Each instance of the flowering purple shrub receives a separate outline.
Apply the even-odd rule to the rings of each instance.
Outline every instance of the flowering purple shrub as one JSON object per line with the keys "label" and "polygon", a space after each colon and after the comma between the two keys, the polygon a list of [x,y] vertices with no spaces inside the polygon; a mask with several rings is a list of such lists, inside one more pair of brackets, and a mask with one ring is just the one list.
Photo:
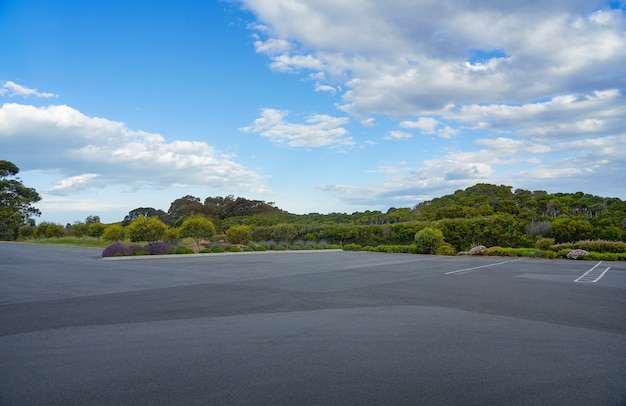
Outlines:
{"label": "flowering purple shrub", "polygon": [[585,256],[589,254],[589,252],[585,250],[581,249],[576,249],[567,253],[566,258],[571,259],[576,259],[574,260],[580,259],[584,259]]}
{"label": "flowering purple shrub", "polygon": [[469,252],[469,255],[484,255],[488,253],[488,248],[483,245],[478,245],[478,246],[471,248]]}
{"label": "flowering purple shrub", "polygon": [[169,254],[173,249],[173,248],[169,243],[165,242],[156,242],[148,244],[144,248],[145,252],[150,255],[162,255]]}
{"label": "flowering purple shrub", "polygon": [[143,255],[147,254],[147,252],[143,246],[135,244],[133,244],[128,247],[128,248],[130,252],[128,255]]}
{"label": "flowering purple shrub", "polygon": [[121,243],[115,243],[106,247],[102,252],[102,257],[127,256],[132,254],[132,253],[128,246]]}

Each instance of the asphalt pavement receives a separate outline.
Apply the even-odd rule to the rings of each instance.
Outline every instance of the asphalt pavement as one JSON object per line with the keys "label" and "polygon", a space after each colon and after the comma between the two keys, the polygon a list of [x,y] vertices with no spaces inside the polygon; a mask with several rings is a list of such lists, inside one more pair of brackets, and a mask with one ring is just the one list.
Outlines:
{"label": "asphalt pavement", "polygon": [[101,259],[99,250],[0,242],[0,405],[555,405],[626,405],[626,263],[495,257],[451,257],[336,251],[218,254],[115,260]]}

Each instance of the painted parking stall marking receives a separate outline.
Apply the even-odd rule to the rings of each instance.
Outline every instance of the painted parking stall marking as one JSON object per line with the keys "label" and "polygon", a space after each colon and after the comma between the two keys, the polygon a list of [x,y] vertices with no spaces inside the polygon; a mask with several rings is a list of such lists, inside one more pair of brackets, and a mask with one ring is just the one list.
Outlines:
{"label": "painted parking stall marking", "polygon": [[499,265],[518,261],[522,260],[522,258],[521,258],[519,259],[518,259],[506,261],[490,264],[475,267],[462,269],[453,271],[446,272],[445,274],[447,275],[461,273],[479,269],[495,266]]}
{"label": "painted parking stall marking", "polygon": [[594,266],[574,281],[578,283],[595,283],[599,281],[608,271],[611,268],[609,267],[603,270],[598,266],[603,262],[601,261]]}

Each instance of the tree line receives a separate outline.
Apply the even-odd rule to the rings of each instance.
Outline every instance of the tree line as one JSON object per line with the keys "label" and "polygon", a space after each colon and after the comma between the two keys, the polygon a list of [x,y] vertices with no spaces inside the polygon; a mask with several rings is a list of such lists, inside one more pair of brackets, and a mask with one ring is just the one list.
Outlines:
{"label": "tree line", "polygon": [[[157,218],[171,234],[180,229],[187,219],[200,217],[209,220],[215,229],[213,234],[223,235],[233,227],[247,226],[252,241],[264,241],[274,238],[276,226],[287,224],[293,226],[293,240],[323,241],[333,244],[357,244],[365,246],[413,244],[416,233],[428,227],[440,231],[445,241],[457,251],[464,251],[476,245],[511,247],[532,247],[538,239],[548,238],[560,243],[588,240],[624,241],[626,237],[626,202],[618,198],[602,197],[579,192],[573,193],[550,193],[540,190],[534,191],[481,183],[432,200],[421,202],[410,208],[391,208],[385,212],[323,213],[293,214],[278,208],[275,203],[248,199],[231,195],[202,198],[189,195],[174,200],[166,211],[149,207],[135,208],[116,224],[116,228],[124,230],[139,218]],[[35,190],[25,187],[15,175],[20,170],[10,162],[0,160],[0,238],[7,240],[22,238],[50,238],[65,235],[104,237],[109,225],[102,225],[97,214],[64,226],[47,223],[36,224],[33,218],[41,213],[32,205],[41,199]]]}

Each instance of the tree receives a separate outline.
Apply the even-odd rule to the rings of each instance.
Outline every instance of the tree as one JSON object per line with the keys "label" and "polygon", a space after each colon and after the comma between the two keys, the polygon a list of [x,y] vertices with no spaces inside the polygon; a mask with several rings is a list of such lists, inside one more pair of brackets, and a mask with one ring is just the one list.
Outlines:
{"label": "tree", "polygon": [[93,222],[89,224],[88,236],[92,237],[96,237],[100,242],[100,239],[103,234],[106,227],[106,226],[99,222],[99,221],[97,222]]}
{"label": "tree", "polygon": [[100,223],[100,217],[96,215],[89,215],[91,216],[87,216],[85,222],[87,224],[96,223]]}
{"label": "tree", "polygon": [[252,231],[251,227],[244,225],[234,225],[229,228],[226,232],[226,238],[230,243],[235,244],[242,244],[244,245],[248,243],[252,236]]}
{"label": "tree", "polygon": [[168,227],[157,217],[149,217],[141,216],[132,222],[131,222],[127,228],[127,232],[130,239],[133,242],[145,241],[151,243],[162,240]]}
{"label": "tree", "polygon": [[14,240],[17,238],[19,227],[23,225],[28,225],[31,216],[38,216],[42,213],[38,210],[31,205],[41,200],[41,198],[35,189],[24,186],[20,179],[15,176],[19,173],[19,167],[8,161],[0,160],[0,240]]}
{"label": "tree", "polygon": [[34,231],[34,227],[28,225],[24,225],[19,227],[18,238],[23,239],[29,239],[33,237]]}
{"label": "tree", "polygon": [[215,227],[212,221],[200,215],[192,215],[184,220],[180,228],[180,235],[183,237],[191,237],[195,242],[198,248],[201,240],[211,238],[216,232]]}
{"label": "tree", "polygon": [[114,242],[118,242],[124,240],[126,232],[125,232],[124,228],[121,224],[117,223],[116,224],[112,224],[106,227],[103,232],[102,237],[105,241]]}
{"label": "tree", "polygon": [[185,219],[190,215],[204,213],[204,205],[201,203],[200,198],[189,195],[177,199],[172,202],[167,213],[171,220],[171,225],[179,226],[184,219]]}
{"label": "tree", "polygon": [[89,232],[89,226],[87,223],[79,222],[75,222],[71,227],[71,234],[79,238],[84,238]]}
{"label": "tree", "polygon": [[272,233],[273,238],[277,241],[281,241],[285,243],[285,248],[289,250],[289,242],[295,238],[297,234],[297,229],[295,225],[288,223],[281,223],[274,226]]}
{"label": "tree", "polygon": [[126,226],[138,218],[142,215],[146,217],[158,217],[161,221],[167,225],[171,225],[171,220],[168,214],[162,210],[149,207],[141,207],[133,210],[129,212],[129,214],[125,216],[122,222],[122,226]]}
{"label": "tree", "polygon": [[551,225],[550,234],[551,237],[555,238],[557,243],[575,242],[589,238],[591,233],[591,224],[586,220],[575,218],[569,218],[561,217],[554,220]]}
{"label": "tree", "polygon": [[434,254],[436,251],[444,242],[443,234],[440,230],[429,227],[426,227],[415,234],[415,240],[417,247],[417,252],[425,254]]}
{"label": "tree", "polygon": [[50,223],[46,226],[45,230],[45,234],[47,238],[56,238],[58,239],[66,235],[66,231],[65,227],[60,224],[52,223]]}

